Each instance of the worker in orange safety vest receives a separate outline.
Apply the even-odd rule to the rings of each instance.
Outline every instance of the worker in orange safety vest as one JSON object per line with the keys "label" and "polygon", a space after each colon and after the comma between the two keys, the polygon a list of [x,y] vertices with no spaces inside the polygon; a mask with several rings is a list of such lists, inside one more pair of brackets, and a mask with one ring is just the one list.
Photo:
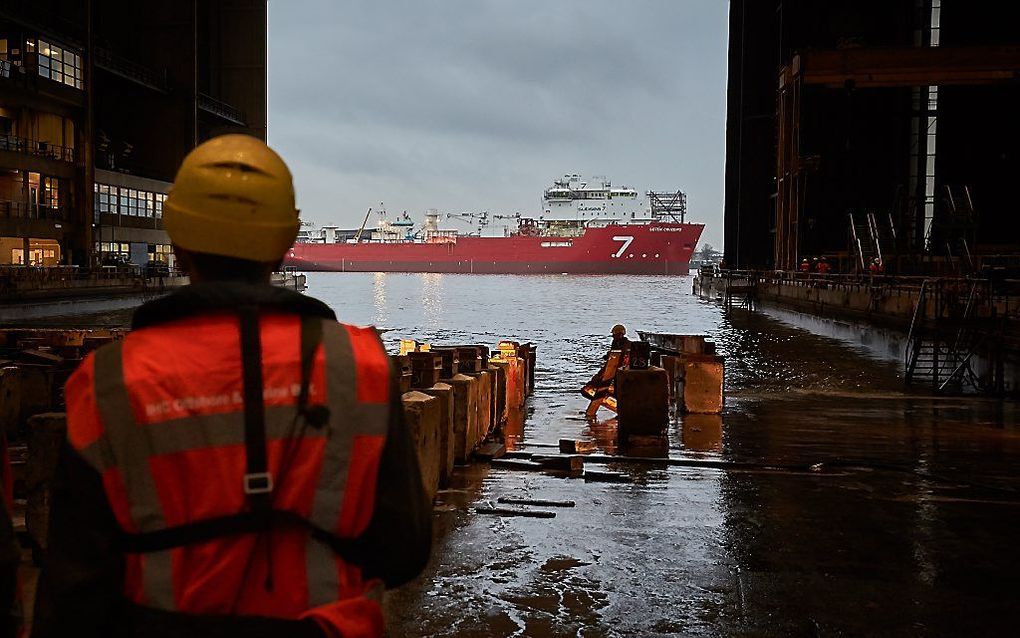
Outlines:
{"label": "worker in orange safety vest", "polygon": [[245,637],[369,638],[384,635],[381,592],[410,580],[425,567],[431,547],[431,510],[422,486],[416,453],[403,420],[399,391],[377,331],[340,324],[330,308],[313,298],[270,285],[270,277],[294,242],[299,226],[291,175],[283,160],[258,138],[228,134],[199,145],[184,159],[164,206],[164,223],[179,261],[191,276],[191,285],[140,307],[126,339],[103,347],[85,359],[66,384],[68,439],[54,488],[49,540],[36,607],[34,636]]}

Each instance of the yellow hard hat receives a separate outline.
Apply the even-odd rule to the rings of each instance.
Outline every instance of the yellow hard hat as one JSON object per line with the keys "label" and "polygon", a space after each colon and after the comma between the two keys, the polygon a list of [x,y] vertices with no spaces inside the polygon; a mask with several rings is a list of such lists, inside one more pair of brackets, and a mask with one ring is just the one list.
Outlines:
{"label": "yellow hard hat", "polygon": [[626,329],[622,324],[618,324],[613,327],[611,332],[612,336],[621,336],[621,337],[626,335]]}
{"label": "yellow hard hat", "polygon": [[186,250],[260,262],[273,262],[282,258],[295,241],[300,225],[296,207],[292,176],[282,158],[259,139],[243,134],[230,134],[214,138],[198,146],[185,157],[164,204],[164,225],[173,243]]}

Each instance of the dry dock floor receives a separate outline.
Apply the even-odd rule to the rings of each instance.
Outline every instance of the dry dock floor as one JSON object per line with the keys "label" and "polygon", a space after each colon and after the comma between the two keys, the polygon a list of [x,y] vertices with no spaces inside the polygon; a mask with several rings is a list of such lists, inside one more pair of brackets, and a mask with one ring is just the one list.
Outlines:
{"label": "dry dock floor", "polygon": [[[436,547],[430,567],[417,581],[388,597],[387,614],[392,635],[465,636],[905,636],[1012,635],[1020,615],[1020,543],[1020,441],[1015,404],[983,400],[933,398],[903,391],[894,364],[870,359],[843,344],[781,325],[764,316],[733,310],[727,320],[733,325],[722,345],[730,355],[727,410],[723,417],[685,417],[670,427],[670,456],[761,464],[736,470],[623,464],[607,467],[631,476],[633,483],[594,483],[478,464],[458,471],[455,485],[440,494],[435,510]],[[610,452],[612,422],[589,426],[581,416],[584,400],[542,378],[518,448],[543,453],[560,437],[590,437]],[[555,518],[509,518],[474,513],[474,508],[503,496],[576,501],[576,508],[557,509]]]}

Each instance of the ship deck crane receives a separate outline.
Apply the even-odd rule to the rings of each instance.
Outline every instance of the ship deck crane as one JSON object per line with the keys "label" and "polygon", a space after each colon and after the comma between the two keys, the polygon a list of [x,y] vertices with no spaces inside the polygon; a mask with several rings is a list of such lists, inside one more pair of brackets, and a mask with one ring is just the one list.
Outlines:
{"label": "ship deck crane", "polygon": [[473,226],[477,223],[478,229],[477,234],[481,235],[483,228],[489,224],[489,213],[487,212],[476,213],[470,212],[463,212],[461,213],[447,213],[447,219],[456,219]]}
{"label": "ship deck crane", "polygon": [[366,226],[369,218],[372,212],[372,208],[370,206],[367,212],[359,229],[355,237],[355,243],[360,243]]}

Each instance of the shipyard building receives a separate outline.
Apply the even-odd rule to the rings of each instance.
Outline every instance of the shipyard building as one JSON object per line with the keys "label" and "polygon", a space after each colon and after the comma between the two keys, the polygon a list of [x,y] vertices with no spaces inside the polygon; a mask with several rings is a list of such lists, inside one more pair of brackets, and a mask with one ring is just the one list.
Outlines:
{"label": "shipyard building", "polygon": [[173,258],[162,224],[162,205],[179,162],[195,145],[218,134],[242,132],[266,139],[266,1],[254,0],[132,2],[128,0],[5,0],[0,6],[0,267],[69,265],[84,268],[104,264],[129,262],[140,266],[156,260],[172,264]]}
{"label": "shipyard building", "polygon": [[1020,3],[993,0],[771,0],[731,0],[729,35],[725,244],[727,264],[744,268],[794,269],[804,259],[827,255],[839,272],[857,272],[879,257],[890,274],[963,274],[989,268],[1016,268],[1020,251],[1015,183],[1020,171],[1020,57]]}

